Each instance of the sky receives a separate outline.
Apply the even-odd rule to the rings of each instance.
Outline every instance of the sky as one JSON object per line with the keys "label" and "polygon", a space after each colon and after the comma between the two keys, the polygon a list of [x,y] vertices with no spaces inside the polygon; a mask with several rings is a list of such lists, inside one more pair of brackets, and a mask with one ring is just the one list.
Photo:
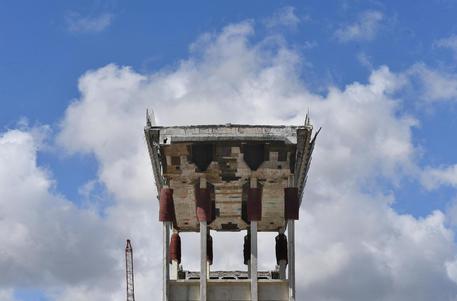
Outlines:
{"label": "sky", "polygon": [[[303,125],[308,110],[315,129],[321,127],[296,228],[297,300],[327,301],[362,300],[402,301],[407,300],[457,300],[457,138],[457,24],[457,0],[410,1],[168,1],[5,1],[0,2],[0,271],[0,301],[44,301],[121,300],[125,298],[124,253],[125,239],[130,238],[134,247],[136,300],[159,300],[161,272],[161,236],[155,187],[143,133],[146,109],[153,110],[158,125],[176,125],[234,123]],[[244,269],[241,258],[243,233],[214,233],[214,269]],[[198,234],[182,234],[184,269],[198,270]],[[274,269],[274,234],[259,234],[259,267],[265,270]]]}

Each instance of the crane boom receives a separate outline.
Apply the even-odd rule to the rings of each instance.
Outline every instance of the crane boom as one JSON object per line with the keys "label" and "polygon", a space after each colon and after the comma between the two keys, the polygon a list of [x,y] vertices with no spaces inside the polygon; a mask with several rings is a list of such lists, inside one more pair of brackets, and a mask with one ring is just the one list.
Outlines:
{"label": "crane boom", "polygon": [[133,262],[133,250],[131,245],[130,240],[127,240],[125,251],[126,269],[126,279],[127,283],[126,287],[127,301],[133,301],[135,300],[134,295],[134,283]]}

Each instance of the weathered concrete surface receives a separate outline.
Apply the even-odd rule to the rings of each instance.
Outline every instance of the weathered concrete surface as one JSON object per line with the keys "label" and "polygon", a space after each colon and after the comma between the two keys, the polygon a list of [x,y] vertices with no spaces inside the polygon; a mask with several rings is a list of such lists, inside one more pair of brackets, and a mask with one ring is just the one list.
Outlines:
{"label": "weathered concrete surface", "polygon": [[[148,120],[145,130],[145,134],[154,174],[157,191],[167,186],[173,189],[174,206],[172,228],[177,231],[202,232],[201,257],[201,272],[180,272],[177,280],[169,280],[168,257],[164,253],[164,300],[286,300],[295,301],[294,219],[297,219],[317,133],[311,139],[312,129],[307,116],[304,126],[221,125],[168,127],[153,126]],[[255,235],[251,234],[251,254],[249,270],[252,279],[248,279],[248,273],[230,272],[225,276],[220,272],[208,274],[206,263],[206,231],[238,231],[250,228],[256,231],[283,231],[287,226],[288,232],[288,280],[272,280],[284,277],[285,262],[280,263],[280,270],[263,276],[256,272],[256,252]],[[198,218],[202,219],[202,198],[205,202],[204,225],[200,225]],[[203,199],[200,185],[202,181],[206,184]],[[164,230],[164,243],[168,244],[168,233]],[[293,199],[289,196],[293,187]],[[255,199],[252,192],[255,187]]]}
{"label": "weathered concrete surface", "polygon": [[248,228],[245,209],[249,179],[256,178],[262,191],[262,216],[258,224],[258,231],[276,231],[285,226],[284,211],[284,187],[288,186],[289,179],[294,179],[294,187],[304,187],[312,149],[311,126],[252,126],[230,125],[173,127],[149,127],[145,129],[156,181],[160,185],[168,184],[174,191],[173,195],[175,208],[176,226],[180,231],[199,232],[199,223],[195,216],[196,209],[195,188],[201,177],[205,177],[211,190],[211,196],[216,218],[208,224],[209,229],[220,231],[240,231]]}
{"label": "weathered concrete surface", "polygon": [[[249,279],[250,275],[249,271],[243,270],[245,271],[211,271],[209,274],[209,279],[219,279],[223,280],[224,279],[241,279],[239,280]],[[188,279],[186,280],[199,279],[200,277],[200,272],[196,271],[183,271],[182,278],[179,279]],[[274,271],[258,271],[258,279],[280,279],[278,278],[274,278]]]}
{"label": "weathered concrete surface", "polygon": [[237,141],[242,140],[246,141],[257,140],[261,141],[268,140],[273,140],[283,141],[289,144],[297,144],[297,129],[305,128],[305,126],[283,126],[261,125],[246,125],[226,124],[224,125],[207,125],[185,126],[160,127],[160,144],[183,142],[220,141],[228,141],[233,140]]}
{"label": "weathered concrete surface", "polygon": [[[208,280],[207,296],[208,300],[217,301],[229,301],[236,300],[238,301],[251,300],[250,285],[250,280]],[[258,280],[258,301],[284,301],[288,300],[288,285],[286,280]],[[170,301],[200,300],[199,291],[199,280],[178,280],[176,281],[169,281],[170,287]]]}

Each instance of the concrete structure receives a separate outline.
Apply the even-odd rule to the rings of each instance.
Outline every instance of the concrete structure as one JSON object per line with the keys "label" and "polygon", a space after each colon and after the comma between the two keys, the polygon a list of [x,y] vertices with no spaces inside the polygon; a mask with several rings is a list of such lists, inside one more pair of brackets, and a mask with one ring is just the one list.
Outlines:
{"label": "concrete structure", "polygon": [[[160,201],[159,219],[163,222],[163,300],[295,300],[295,268],[294,223],[297,219],[309,168],[316,135],[312,138],[312,128],[307,117],[304,126],[222,125],[168,127],[152,126],[148,116],[145,133]],[[244,251],[240,250],[240,265],[243,252],[248,271],[229,271],[209,272],[213,260],[211,231],[247,231]],[[178,267],[181,260],[180,239],[178,247],[178,232],[200,232],[200,272],[184,271]],[[257,249],[257,232],[278,232],[276,243],[277,267],[272,271],[257,271],[257,254],[263,251]],[[216,260],[223,260],[224,254],[217,254]],[[171,228],[174,232],[170,243]],[[286,228],[288,235],[283,235]]]}

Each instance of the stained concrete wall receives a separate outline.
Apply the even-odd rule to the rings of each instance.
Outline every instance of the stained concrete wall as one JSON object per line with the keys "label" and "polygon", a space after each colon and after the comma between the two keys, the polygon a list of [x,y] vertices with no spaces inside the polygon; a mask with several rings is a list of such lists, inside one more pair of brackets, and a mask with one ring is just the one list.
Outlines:
{"label": "stained concrete wall", "polygon": [[[238,300],[236,301],[250,300],[250,280],[208,280],[208,292],[207,296],[208,300],[219,301],[229,301]],[[288,301],[288,284],[287,280],[259,280],[258,283],[259,297],[259,301]],[[178,280],[174,281],[169,281],[170,289],[170,301],[177,301],[192,300],[199,301],[199,280]]]}

